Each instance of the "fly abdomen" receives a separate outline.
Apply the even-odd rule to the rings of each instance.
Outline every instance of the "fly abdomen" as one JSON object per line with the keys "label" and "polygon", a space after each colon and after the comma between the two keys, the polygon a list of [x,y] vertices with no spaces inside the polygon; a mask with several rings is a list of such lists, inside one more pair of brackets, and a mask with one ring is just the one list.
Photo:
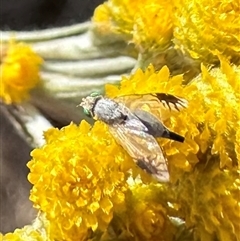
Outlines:
{"label": "fly abdomen", "polygon": [[146,126],[148,130],[147,132],[156,138],[161,137],[161,138],[165,138],[173,140],[180,142],[184,142],[184,140],[185,138],[178,134],[171,131],[167,129],[159,119],[150,113],[146,111],[142,110],[135,110],[134,113],[142,123]]}

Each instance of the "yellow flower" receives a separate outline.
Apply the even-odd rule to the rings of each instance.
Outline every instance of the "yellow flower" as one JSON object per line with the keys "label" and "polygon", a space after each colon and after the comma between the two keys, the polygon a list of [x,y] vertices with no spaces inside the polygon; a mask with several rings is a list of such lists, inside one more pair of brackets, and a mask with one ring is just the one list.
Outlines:
{"label": "yellow flower", "polygon": [[12,41],[9,45],[6,51],[6,55],[2,57],[0,69],[1,82],[0,83],[0,96],[5,103],[9,104],[14,103],[18,103],[22,101],[28,97],[29,91],[37,85],[39,81],[39,68],[42,62],[42,59],[32,51],[32,50],[28,45],[21,43],[16,43]]}
{"label": "yellow flower", "polygon": [[220,54],[231,59],[233,63],[240,63],[240,7],[239,0],[225,0],[221,1],[211,0],[188,0],[179,2],[179,4],[175,3],[177,7],[176,7],[174,24],[175,26],[174,31],[174,35],[177,40],[176,43],[182,46],[185,50],[189,52],[192,57],[200,60],[206,63],[215,63],[218,59],[216,54]]}
{"label": "yellow flower", "polygon": [[171,0],[166,0],[162,1],[154,0],[140,1],[136,0],[132,1],[128,0],[121,1],[117,0],[110,0],[96,8],[93,18],[93,20],[97,27],[103,32],[103,30],[110,31],[117,33],[122,34],[125,39],[130,42],[133,42],[141,53],[150,52],[167,48],[171,43],[170,41],[172,37],[172,8],[173,8]]}
{"label": "yellow flower", "polygon": [[127,216],[125,220],[124,220],[128,230],[128,234],[135,238],[132,240],[173,240],[175,229],[173,225],[170,221],[165,207],[166,203],[160,202],[166,198],[161,196],[166,192],[166,188],[158,184],[143,185],[139,185],[135,184],[131,189],[132,192],[130,196],[126,201],[128,204]]}
{"label": "yellow flower", "polygon": [[85,240],[92,231],[99,230],[105,230],[113,217],[113,212],[125,209],[125,195],[128,185],[126,181],[129,175],[128,170],[133,164],[131,159],[113,139],[104,124],[96,122],[92,130],[90,125],[84,121],[78,126],[72,124],[60,130],[56,129],[51,129],[45,133],[46,144],[41,149],[35,149],[32,153],[32,160],[27,164],[31,171],[28,177],[29,181],[33,184],[30,197],[34,204],[34,206],[44,212],[50,224],[50,234],[53,239],[62,240]]}

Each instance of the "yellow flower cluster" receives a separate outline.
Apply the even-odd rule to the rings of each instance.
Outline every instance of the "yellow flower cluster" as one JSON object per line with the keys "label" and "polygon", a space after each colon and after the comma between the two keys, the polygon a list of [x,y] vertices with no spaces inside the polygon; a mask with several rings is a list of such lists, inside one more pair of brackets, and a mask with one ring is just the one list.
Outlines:
{"label": "yellow flower cluster", "polygon": [[[121,236],[114,238],[133,240],[171,240],[176,230],[168,217],[171,213],[186,220],[186,225],[196,228],[194,232],[196,240],[211,240],[216,236],[222,241],[237,237],[239,231],[240,216],[238,210],[240,201],[239,196],[240,181],[239,176],[239,142],[240,116],[238,112],[240,100],[239,87],[240,72],[238,67],[231,66],[225,61],[221,59],[221,69],[216,68],[209,71],[202,65],[202,75],[195,79],[187,85],[182,85],[183,77],[179,76],[170,77],[169,71],[166,66],[157,73],[151,64],[146,71],[139,70],[128,78],[124,77],[119,88],[112,85],[106,85],[107,96],[112,97],[130,94],[167,93],[188,99],[189,104],[187,108],[177,112],[167,110],[163,117],[164,124],[170,129],[186,137],[185,142],[179,143],[164,139],[158,140],[167,156],[171,182],[170,186],[164,186],[151,184],[152,178],[135,166],[131,158],[114,140],[103,123],[97,122],[92,127],[84,121],[78,126],[72,124],[60,130],[56,129],[51,129],[45,133],[46,144],[41,149],[35,149],[32,153],[32,159],[28,165],[31,171],[28,178],[33,185],[30,198],[36,207],[45,213],[50,224],[50,238],[61,240],[84,240],[90,238],[94,231],[105,233],[111,228],[117,227],[121,229]],[[172,203],[171,211],[167,204]],[[141,179],[134,179],[140,174]],[[106,236],[101,240],[108,240]],[[133,178],[132,184],[128,181]]]}
{"label": "yellow flower cluster", "polygon": [[100,31],[110,31],[122,34],[125,39],[129,42],[133,42],[141,53],[147,51],[151,52],[160,49],[164,49],[170,45],[170,41],[173,33],[172,26],[172,0],[166,0],[162,1],[154,0],[141,1],[137,0],[132,1],[128,0],[121,1],[117,0],[110,0],[96,8],[93,18],[94,23]]}
{"label": "yellow flower cluster", "polygon": [[[177,0],[151,1],[109,0],[96,9],[93,18],[94,23],[105,33],[111,31],[119,34],[130,43],[134,43],[140,54],[151,53],[153,57],[164,56],[158,53],[170,47],[173,33],[177,44],[194,58],[207,63],[214,63],[220,59],[221,67],[209,69],[201,64],[201,75],[184,85],[182,74],[171,78],[169,69],[165,66],[159,72],[150,64],[145,71],[139,69],[129,77],[123,77],[120,86],[106,85],[106,95],[111,98],[134,94],[165,93],[186,99],[189,104],[179,112],[159,109],[150,110],[171,130],[185,137],[184,144],[161,138],[157,140],[167,158],[170,177],[170,184],[157,184],[151,176],[136,166],[126,151],[116,142],[105,124],[98,121],[92,126],[83,120],[79,126],[72,123],[60,130],[53,128],[44,133],[46,144],[31,153],[32,159],[28,164],[30,171],[28,178],[33,185],[30,198],[34,205],[46,218],[48,240],[80,241],[87,240],[171,241],[177,237],[178,229],[171,220],[172,216],[181,218],[186,226],[192,228],[193,240],[207,241],[218,240],[240,241],[240,130],[240,66],[230,65],[226,59],[234,63],[240,63],[240,5],[238,0],[209,1],[203,0],[189,0],[182,2]],[[11,42],[8,47],[5,55],[1,56],[0,77],[0,97],[7,103],[17,103],[25,99],[29,93],[39,82],[39,67],[42,61],[27,45]],[[0,234],[0,239],[4,241],[47,240],[38,229],[27,226],[22,229],[5,235]]]}
{"label": "yellow flower cluster", "polygon": [[105,230],[113,217],[113,212],[125,210],[125,194],[128,189],[128,185],[126,181],[129,175],[128,171],[134,164],[130,158],[114,140],[108,132],[104,124],[97,122],[92,129],[88,123],[84,121],[78,126],[72,124],[60,130],[56,129],[51,129],[45,133],[46,144],[41,149],[35,149],[32,153],[32,160],[27,164],[31,171],[28,177],[29,181],[34,185],[31,192],[30,198],[33,202],[35,207],[44,212],[50,224],[50,238],[58,240],[85,240],[94,230]]}
{"label": "yellow flower cluster", "polygon": [[28,45],[21,43],[10,42],[9,47],[8,45],[5,55],[6,56],[2,56],[0,68],[0,74],[1,78],[0,87],[0,98],[2,98],[5,103],[9,104],[14,103],[18,103],[22,101],[28,97],[29,91],[37,85],[40,79],[39,76],[39,68],[42,62],[42,59],[32,51],[32,50]]}
{"label": "yellow flower cluster", "polygon": [[240,64],[240,5],[239,0],[225,0],[221,1],[211,0],[188,0],[186,1],[179,1],[179,4],[175,3],[176,9],[174,14],[175,18],[174,23],[174,35],[179,45],[183,46],[184,49],[189,52],[192,57],[200,60],[206,63],[215,63],[218,59],[216,54],[220,54],[231,59],[231,62]]}
{"label": "yellow flower cluster", "polygon": [[[95,9],[93,18],[93,22],[97,30],[102,34],[116,33],[122,35],[123,39],[129,43],[134,43],[138,50],[140,61],[140,65],[145,68],[146,65],[144,61],[151,62],[156,66],[162,63],[166,64],[170,66],[175,63],[174,68],[178,67],[179,69],[191,66],[192,62],[188,62],[188,58],[183,61],[183,57],[179,52],[173,51],[167,52],[172,48],[167,48],[174,45],[184,51],[190,54],[192,58],[208,64],[209,63],[213,64],[218,63],[218,56],[219,54],[229,59],[233,63],[240,64],[240,5],[238,0],[223,0],[225,1],[208,0],[188,0],[183,2],[178,0],[166,0],[162,1],[156,0],[152,1],[150,0],[142,1],[136,0],[132,1],[126,0],[122,1],[116,0],[109,0]],[[182,66],[177,66],[176,62],[183,62]],[[175,52],[173,57],[172,52]]]}

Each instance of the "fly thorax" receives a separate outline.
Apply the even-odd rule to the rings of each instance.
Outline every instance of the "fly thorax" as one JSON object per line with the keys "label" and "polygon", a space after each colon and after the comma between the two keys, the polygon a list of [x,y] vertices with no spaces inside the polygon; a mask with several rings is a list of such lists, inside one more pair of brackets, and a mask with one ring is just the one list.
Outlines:
{"label": "fly thorax", "polygon": [[95,119],[97,119],[106,123],[107,124],[112,124],[121,122],[124,117],[123,116],[120,105],[116,102],[110,99],[106,98],[102,98],[97,101],[94,107],[93,111]]}

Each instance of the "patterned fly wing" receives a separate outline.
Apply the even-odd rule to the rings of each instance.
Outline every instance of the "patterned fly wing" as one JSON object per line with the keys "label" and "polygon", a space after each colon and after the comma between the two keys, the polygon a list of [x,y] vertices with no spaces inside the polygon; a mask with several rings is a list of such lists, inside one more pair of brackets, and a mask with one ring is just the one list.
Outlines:
{"label": "patterned fly wing", "polygon": [[135,119],[133,120],[131,119],[122,124],[115,124],[109,127],[110,132],[116,140],[128,153],[134,160],[139,167],[154,177],[159,181],[164,182],[169,182],[169,174],[167,166],[167,161],[165,157],[161,148],[153,136],[145,132],[146,127],[142,123],[142,122]]}
{"label": "patterned fly wing", "polygon": [[126,106],[133,112],[138,109],[142,109],[142,110],[150,112],[154,115],[158,117],[162,120],[165,120],[169,115],[169,111],[179,111],[182,109],[187,107],[188,103],[185,99],[169,94],[161,93],[157,93],[153,94],[141,94],[127,95],[121,96],[114,98],[114,100],[125,105]]}

